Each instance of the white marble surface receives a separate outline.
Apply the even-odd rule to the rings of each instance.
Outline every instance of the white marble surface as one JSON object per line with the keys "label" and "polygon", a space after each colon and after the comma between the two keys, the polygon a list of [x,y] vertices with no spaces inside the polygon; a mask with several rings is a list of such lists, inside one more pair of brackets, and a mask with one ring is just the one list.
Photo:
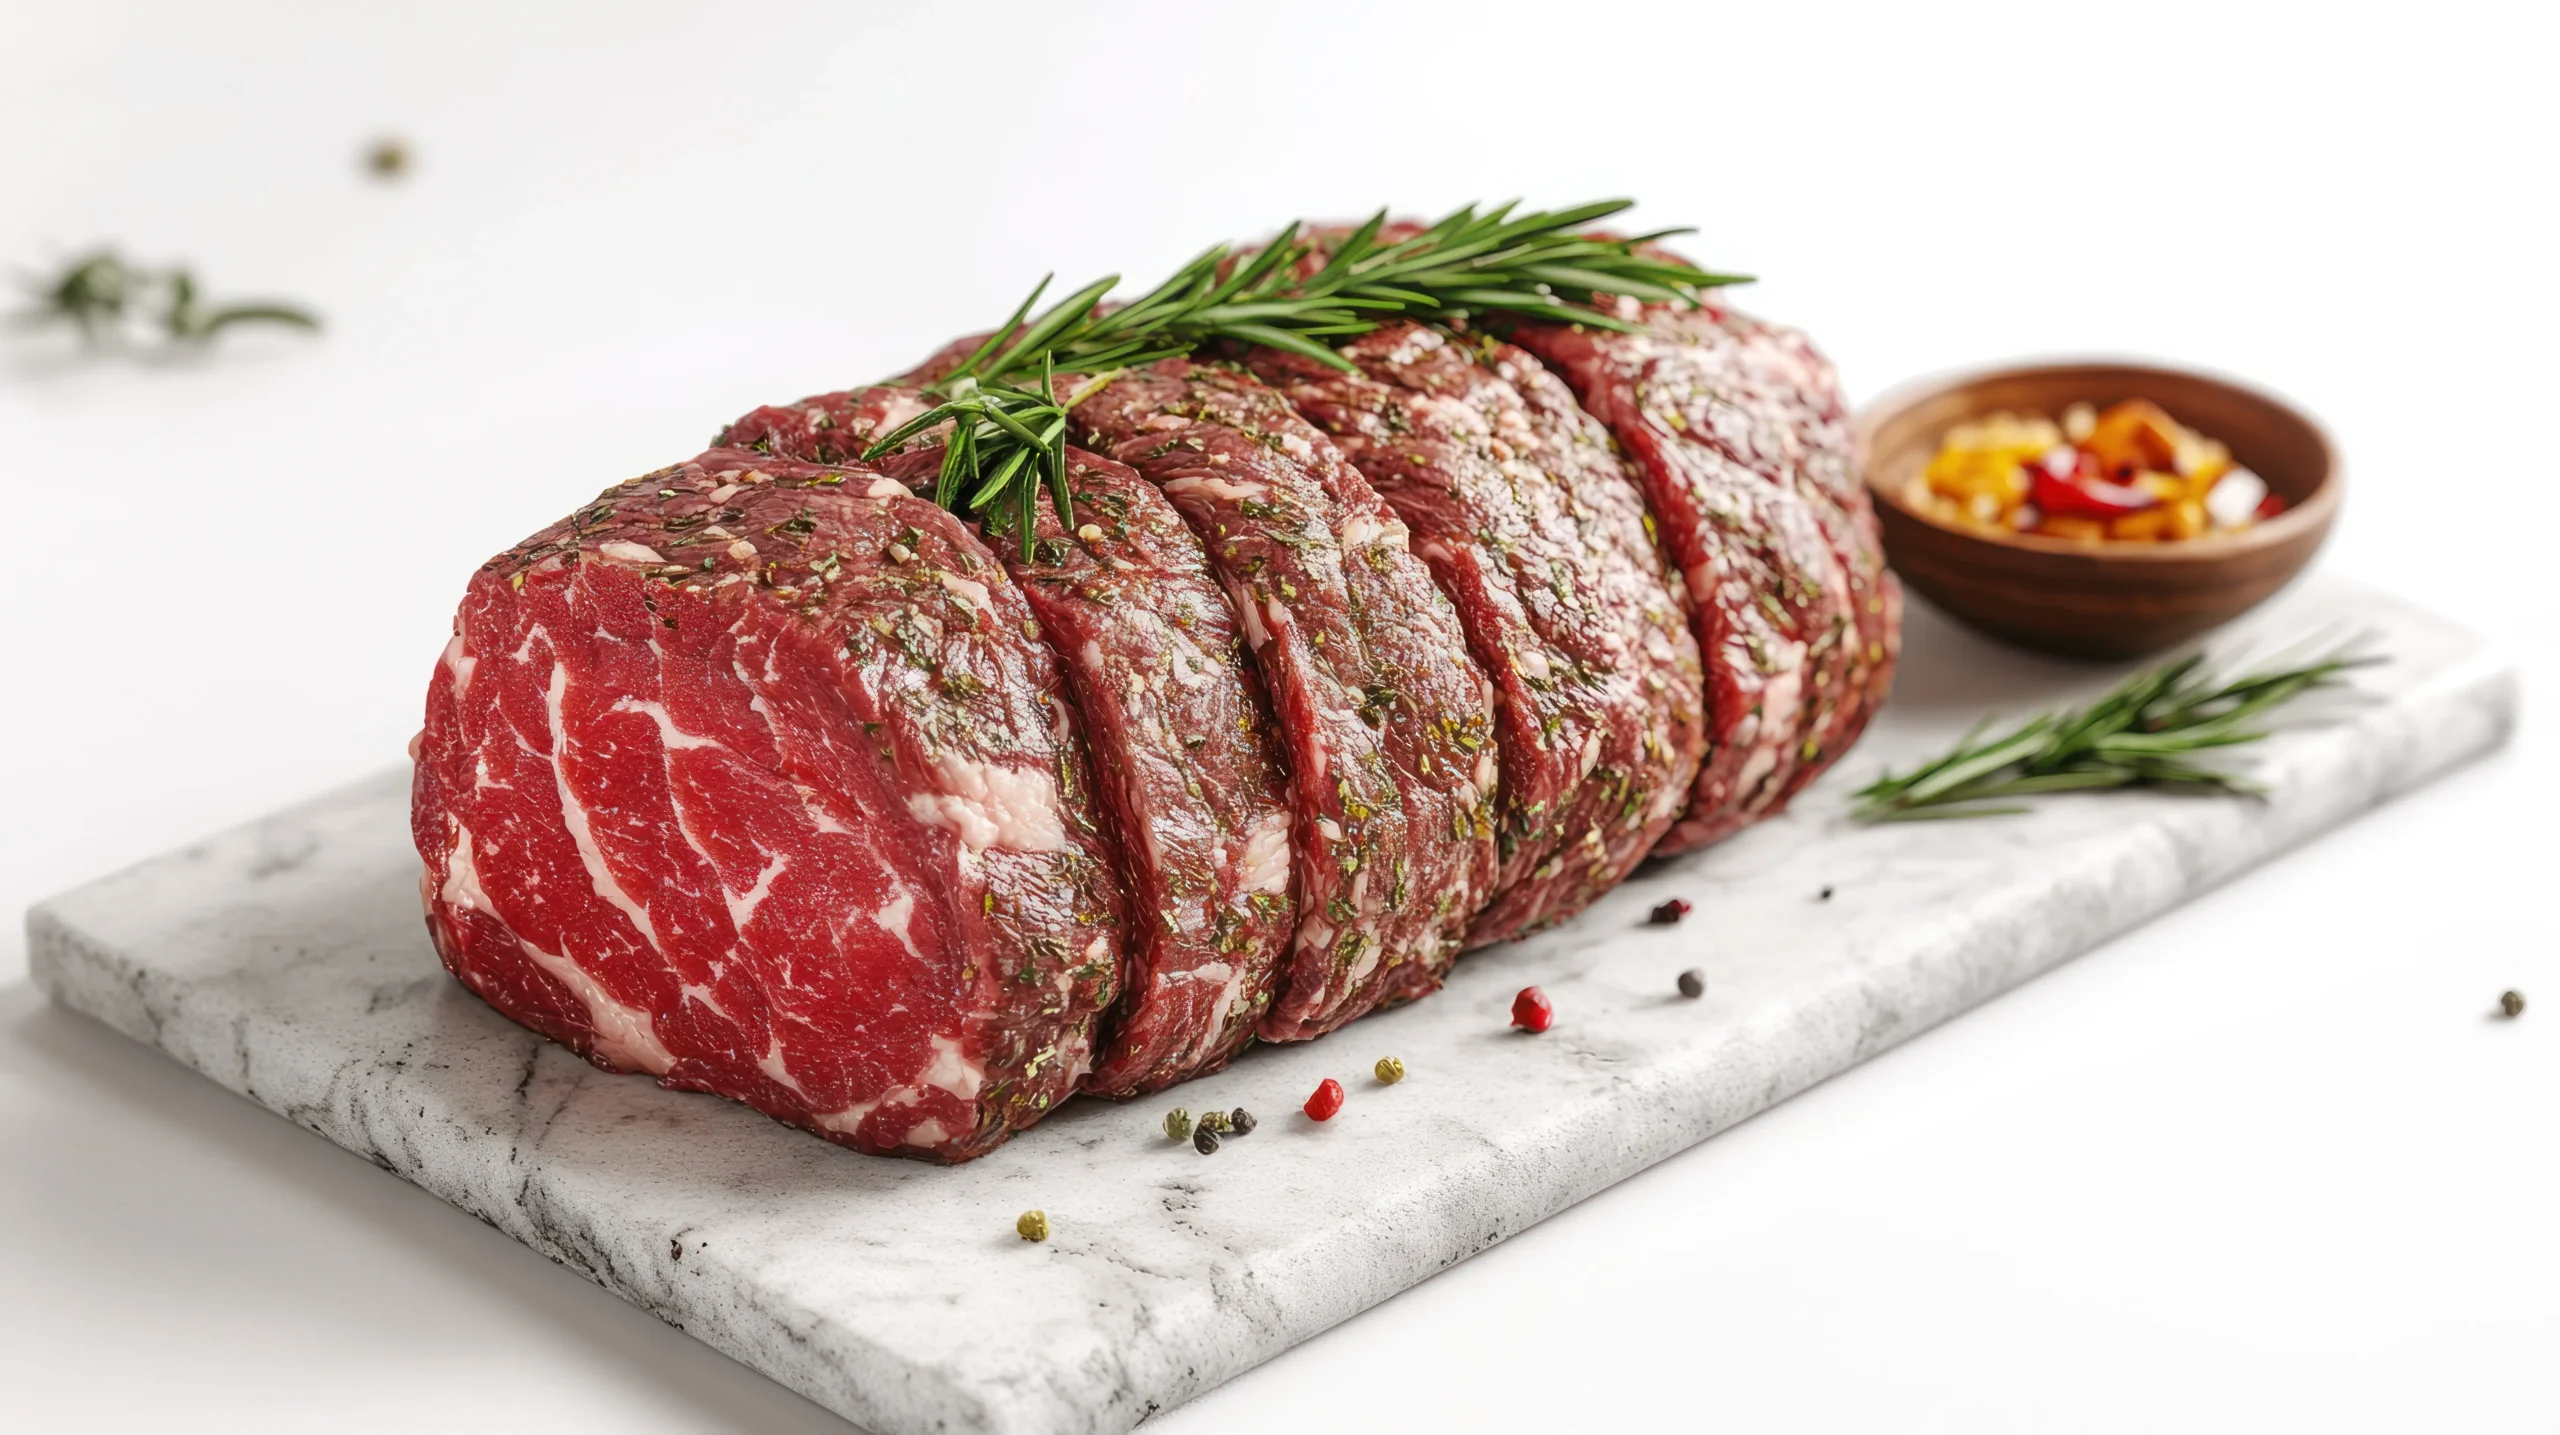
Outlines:
{"label": "white marble surface", "polygon": [[[399,772],[78,889],[30,913],[33,969],[54,996],[405,1177],[685,1330],[883,1435],[930,1430],[1119,1430],[1183,1400],[1600,1189],[1997,993],[2503,740],[2515,716],[2513,671],[2460,631],[2367,589],[2307,583],[2245,625],[2269,642],[2368,628],[2396,661],[2301,709],[2247,764],[2272,792],[2263,803],[2132,794],[2053,801],[2029,818],[1855,830],[1838,815],[1845,790],[1881,762],[1932,752],[1988,708],[2025,709],[2111,677],[2007,654],[1924,623],[1906,687],[1861,748],[1788,817],[1704,855],[1656,868],[1559,933],[1466,960],[1444,994],[1303,1047],[1259,1050],[1231,1070],[1134,1109],[1081,1102],[990,1157],[954,1170],[863,1159],[723,1102],[600,1073],[507,1023],[443,977],[419,929]],[[1173,1104],[1256,1110],[1262,1129],[1207,1159],[1162,1137],[1156,1121]],[[1539,1038],[1506,1029],[1510,994],[1534,980],[1557,1001],[1558,1025]],[[1341,1117],[1318,1127],[1295,1108],[1329,1074],[1352,1093]],[[1644,910],[1670,894],[1699,904],[1682,927],[1644,928]],[[1057,1233],[1037,1247],[1012,1235],[1015,1213],[1046,1208]],[[1369,1080],[1370,1062],[1392,1051],[1412,1074],[1392,1090]],[[1704,1001],[1678,999],[1672,977],[1692,964],[1709,974]]]}

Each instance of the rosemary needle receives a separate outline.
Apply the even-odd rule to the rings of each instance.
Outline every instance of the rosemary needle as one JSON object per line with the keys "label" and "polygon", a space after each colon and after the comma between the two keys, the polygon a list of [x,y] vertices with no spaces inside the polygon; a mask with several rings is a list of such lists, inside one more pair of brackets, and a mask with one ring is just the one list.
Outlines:
{"label": "rosemary needle", "polygon": [[1851,817],[1860,823],[1959,819],[2017,814],[2030,809],[2009,799],[2061,792],[2148,786],[2253,794],[2260,790],[2240,776],[2187,760],[2212,749],[2256,742],[2268,734],[2256,721],[2269,711],[2307,690],[2334,685],[2340,673],[2383,660],[2340,652],[2305,662],[2272,666],[2226,679],[2214,676],[2199,653],[2135,676],[2083,709],[2042,715],[1994,737],[1987,719],[1945,754],[1901,775],[1888,772],[1857,792]]}
{"label": "rosemary needle", "polygon": [[[1630,208],[1631,201],[1607,200],[1556,211],[1517,213],[1514,204],[1462,207],[1408,238],[1382,243],[1387,217],[1383,210],[1347,234],[1317,244],[1292,225],[1250,255],[1213,245],[1141,298],[1104,308],[1120,277],[1107,275],[1034,314],[1051,281],[1045,277],[1005,323],[932,387],[938,405],[880,438],[864,455],[875,459],[948,422],[952,427],[935,496],[946,508],[984,515],[991,529],[1017,525],[1023,555],[1031,556],[1037,489],[1050,487],[1062,523],[1075,526],[1062,478],[1068,410],[1118,372],[1226,339],[1281,348],[1348,370],[1329,343],[1398,319],[1446,322],[1485,312],[1627,330],[1631,326],[1590,306],[1609,294],[1656,302],[1693,303],[1706,288],[1744,281],[1691,268],[1645,248],[1676,229],[1629,239],[1593,238],[1588,227]],[[1057,373],[1091,376],[1072,398],[1059,399],[1053,383]]]}
{"label": "rosemary needle", "polygon": [[35,324],[66,322],[78,328],[85,342],[95,346],[124,336],[137,311],[157,299],[152,313],[169,344],[206,344],[226,328],[245,323],[262,323],[317,330],[319,320],[299,307],[274,301],[211,306],[202,301],[191,271],[183,267],[155,271],[129,264],[113,250],[101,248],[70,263],[55,279],[30,286],[38,305],[19,314],[20,322]]}

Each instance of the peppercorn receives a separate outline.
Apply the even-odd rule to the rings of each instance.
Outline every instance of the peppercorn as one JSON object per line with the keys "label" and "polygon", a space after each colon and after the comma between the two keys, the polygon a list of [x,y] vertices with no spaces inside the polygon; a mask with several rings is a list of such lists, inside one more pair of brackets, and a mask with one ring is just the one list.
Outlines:
{"label": "peppercorn", "polygon": [[1050,1223],[1044,1211],[1036,1208],[1022,1212],[1016,1223],[1017,1234],[1026,1242],[1044,1242],[1050,1234]]}
{"label": "peppercorn", "polygon": [[1818,901],[1828,901],[1832,899],[1835,890],[1833,886],[1825,885],[1820,890],[1818,894]]}
{"label": "peppercorn", "polygon": [[1406,1074],[1404,1065],[1398,1057],[1386,1056],[1378,1059],[1373,1068],[1376,1080],[1382,1084],[1392,1085],[1401,1081]]}
{"label": "peppercorn", "polygon": [[1194,1131],[1193,1142],[1196,1150],[1205,1155],[1217,1153],[1221,1143],[1217,1132],[1204,1122]]}
{"label": "peppercorn", "polygon": [[1186,1109],[1177,1107],[1168,1112],[1164,1120],[1164,1129],[1169,1138],[1178,1141],[1189,1139],[1193,1130],[1193,1121]]}
{"label": "peppercorn", "polygon": [[2506,1017],[2512,1019],[2520,1016],[2526,1006],[2526,1000],[2519,991],[2509,990],[2501,994],[2500,1009]]}
{"label": "peppercorn", "polygon": [[1198,1119],[1198,1125],[1200,1129],[1214,1132],[1223,1135],[1228,1133],[1231,1128],[1230,1118],[1226,1113],[1214,1110],[1203,1113]]}
{"label": "peppercorn", "polygon": [[1695,999],[1702,997],[1706,989],[1706,982],[1703,972],[1695,967],[1681,972],[1677,979],[1677,986],[1680,993],[1684,998]]}
{"label": "peppercorn", "polygon": [[1233,1135],[1241,1136],[1251,1134],[1257,1124],[1256,1118],[1246,1109],[1239,1106],[1231,1112],[1229,1118]]}
{"label": "peppercorn", "polygon": [[1530,986],[1522,989],[1515,998],[1512,1009],[1512,1025],[1532,1033],[1542,1033],[1550,1028],[1554,1020],[1554,1005],[1538,987]]}
{"label": "peppercorn", "polygon": [[1693,908],[1691,903],[1683,899],[1674,897],[1659,904],[1652,908],[1649,917],[1649,924],[1659,926],[1678,924]]}
{"label": "peppercorn", "polygon": [[1308,1117],[1319,1122],[1330,1120],[1344,1105],[1344,1091],[1338,1081],[1328,1077],[1322,1081],[1305,1103],[1303,1109]]}
{"label": "peppercorn", "polygon": [[376,140],[364,153],[364,165],[374,177],[384,180],[394,180],[403,176],[410,167],[411,153],[405,142],[394,136],[386,136]]}

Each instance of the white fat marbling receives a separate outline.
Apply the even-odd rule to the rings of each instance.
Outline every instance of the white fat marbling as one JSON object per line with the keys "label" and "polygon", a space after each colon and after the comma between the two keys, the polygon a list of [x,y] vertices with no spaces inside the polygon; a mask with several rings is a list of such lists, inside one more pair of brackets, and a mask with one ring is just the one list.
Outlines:
{"label": "white fat marbling", "polygon": [[[35,971],[53,995],[422,1186],[760,1370],[872,1429],[1118,1432],[1619,1180],[2034,975],[2499,742],[2513,719],[2513,672],[2459,631],[2372,592],[2315,582],[2247,625],[2272,639],[2373,628],[2397,661],[2360,677],[2358,693],[2309,700],[2249,762],[2273,792],[2265,802],[2126,794],[2061,799],[2017,820],[1856,830],[1840,818],[1844,793],[1884,763],[1932,752],[1992,707],[2018,712],[2101,684],[2109,675],[1996,650],[1915,611],[1901,692],[1864,743],[1784,819],[1641,876],[1560,932],[1462,960],[1447,991],[1310,1045],[1256,1050],[1228,1071],[1130,1108],[1080,1101],[993,1155],[957,1169],[861,1157],[722,1101],[599,1072],[504,1020],[444,976],[420,927],[403,770],[60,896],[28,917]],[[1262,1127],[1211,1158],[1162,1137],[1159,1116],[1174,1103],[1257,1111]],[[1511,994],[1533,980],[1555,999],[1557,1027],[1534,1039],[1506,1031]],[[1352,1091],[1342,1116],[1318,1127],[1296,1106],[1328,1074]],[[1645,909],[1675,893],[1699,906],[1684,926],[1644,928]],[[1015,1215],[1038,1205],[1056,1233],[1038,1246],[1014,1236]],[[1674,975],[1694,964],[1709,974],[1704,1001],[1675,997]],[[1412,1074],[1389,1090],[1364,1075],[1388,1051]]]}

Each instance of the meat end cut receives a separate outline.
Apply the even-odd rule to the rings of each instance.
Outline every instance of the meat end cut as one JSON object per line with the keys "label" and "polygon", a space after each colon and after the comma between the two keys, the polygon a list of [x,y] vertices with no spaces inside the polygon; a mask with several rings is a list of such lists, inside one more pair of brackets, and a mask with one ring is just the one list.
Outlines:
{"label": "meat end cut", "polygon": [[1855,641],[1845,646],[1839,690],[1816,695],[1830,716],[1816,737],[1818,751],[1801,765],[1789,791],[1800,789],[1849,748],[1889,693],[1900,644],[1901,594],[1898,581],[1885,566],[1880,532],[1858,463],[1851,419],[1831,365],[1801,333],[1717,304],[1684,310],[1654,307],[1642,311],[1652,332],[1680,341],[1655,373],[1679,408],[1684,433],[1713,444],[1765,474],[1783,476],[1814,509],[1840,558],[1847,581]]}
{"label": "meat end cut", "polygon": [[882,385],[818,395],[792,404],[756,408],[722,430],[713,440],[712,449],[737,449],[815,464],[858,465],[865,450],[879,437],[927,410],[933,405],[916,389],[895,385]]}
{"label": "meat end cut", "polygon": [[[990,547],[1019,583],[1077,701],[1104,809],[1119,836],[1129,896],[1127,983],[1086,1089],[1112,1098],[1142,1094],[1221,1067],[1252,1039],[1297,924],[1291,892],[1290,817],[1277,733],[1227,597],[1210,573],[1201,544],[1157,488],[1117,462],[1070,448],[1069,489],[1078,522],[1069,530],[1045,500],[1037,509],[1032,557],[1025,560],[1010,530],[990,535]],[[824,395],[748,415],[726,431],[727,439],[786,457],[853,454],[930,406],[916,390],[891,386]],[[929,489],[938,475],[942,449],[926,440],[880,465],[914,488]]]}
{"label": "meat end cut", "polygon": [[1318,1036],[1386,1002],[1416,997],[1437,987],[1492,886],[1498,773],[1489,684],[1468,653],[1456,615],[1410,550],[1405,526],[1325,437],[1272,390],[1236,368],[1168,359],[1116,379],[1074,411],[1088,442],[1157,484],[1205,543],[1211,568],[1230,597],[1280,723],[1292,794],[1299,925],[1279,998],[1258,1025],[1267,1040]]}
{"label": "meat end cut", "polygon": [[624,485],[483,567],[469,588],[432,686],[417,755],[413,816],[429,930],[448,968],[499,1010],[612,1070],[648,1072],[670,1087],[719,1093],[863,1151],[954,1161],[983,1152],[1071,1095],[1092,1062],[1097,1026],[1119,987],[1124,898],[1067,697],[1022,592],[956,519],[881,474],[718,452]]}
{"label": "meat end cut", "polygon": [[1898,641],[1899,594],[1882,561],[1829,370],[1801,339],[1720,309],[1681,314],[1627,304],[1620,314],[1645,326],[1635,334],[1581,326],[1525,325],[1511,336],[1566,378],[1586,409],[1614,433],[1646,490],[1666,545],[1685,573],[1708,681],[1710,751],[1685,812],[1657,849],[1667,854],[1706,844],[1776,810],[1852,741],[1885,691]]}
{"label": "meat end cut", "polygon": [[1612,453],[1608,436],[1533,357],[1510,345],[1398,322],[1340,346],[1354,374],[1283,349],[1253,349],[1246,362],[1302,415],[1323,428],[1413,533],[1415,548],[1458,612],[1473,652],[1495,684],[1502,787],[1496,898],[1474,922],[1471,945],[1521,936],[1576,914],[1646,856],[1685,802],[1700,760],[1702,667],[1686,616],[1645,525],[1644,501]]}

